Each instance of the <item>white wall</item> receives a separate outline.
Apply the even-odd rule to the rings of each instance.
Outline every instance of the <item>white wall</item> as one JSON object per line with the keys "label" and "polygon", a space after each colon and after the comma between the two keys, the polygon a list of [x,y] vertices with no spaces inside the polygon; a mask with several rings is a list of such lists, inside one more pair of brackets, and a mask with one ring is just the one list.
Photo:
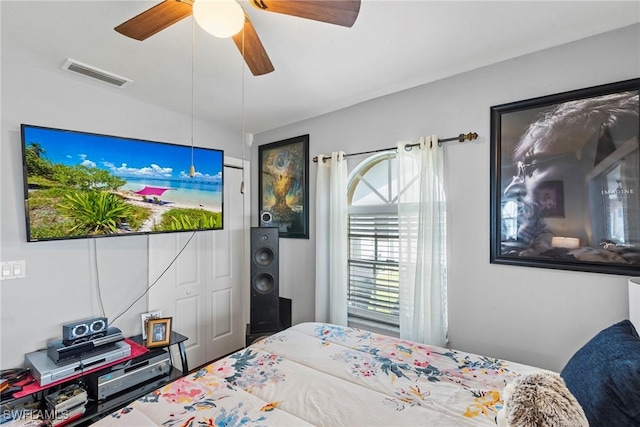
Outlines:
{"label": "white wall", "polygon": [[[394,146],[398,140],[415,140],[424,134],[436,134],[443,138],[474,131],[480,135],[477,141],[461,144],[452,141],[445,148],[446,162],[449,239],[449,301],[450,347],[513,360],[559,371],[574,352],[595,333],[628,315],[627,277],[621,276],[489,264],[489,230],[490,106],[633,78],[640,77],[640,24],[624,29],[511,60],[368,102],[330,114],[257,135],[252,150],[252,164],[257,165],[259,145],[310,133],[310,157],[341,149],[348,153]],[[293,323],[314,318],[315,236],[315,166],[310,160],[310,239],[280,239],[280,295],[293,299]],[[253,175],[252,223],[257,224],[257,169]],[[350,170],[365,157],[353,157],[348,160]]]}
{"label": "white wall", "polygon": [[[640,76],[640,25],[501,63],[255,136],[251,154],[256,166],[258,145],[310,133],[310,157],[339,149],[351,152],[393,146],[397,140],[414,140],[424,134],[436,133],[443,138],[474,130],[481,136],[477,141],[463,144],[451,143],[446,147],[449,209],[450,243],[449,298],[451,347],[497,356],[559,370],[571,354],[594,333],[627,315],[626,277],[489,264],[489,106]],[[144,290],[147,280],[148,239],[140,236],[59,242],[26,243],[23,201],[19,124],[25,123],[187,144],[190,137],[190,118],[129,99],[116,89],[86,83],[59,72],[42,71],[2,48],[2,121],[0,131],[0,260],[27,260],[26,279],[0,281],[0,368],[20,366],[24,353],[44,347],[47,341],[60,338],[62,323],[100,314],[97,300],[98,274],[107,316],[114,317]],[[281,295],[293,299],[293,322],[312,320],[314,311],[315,243],[315,165],[310,162],[310,239],[281,239]],[[210,140],[228,156],[242,157],[239,136],[222,127],[196,122],[196,141]],[[141,301],[115,324],[127,334],[140,333],[139,314],[147,309]],[[257,165],[252,176],[253,204],[253,224],[257,224]],[[364,158],[351,158],[350,168]]]}
{"label": "white wall", "polygon": [[[23,193],[20,123],[23,123],[190,145],[191,118],[136,101],[125,96],[126,92],[58,70],[48,71],[32,66],[28,61],[2,47],[2,121],[0,135],[1,194],[0,257],[1,261],[26,260],[26,278],[0,281],[1,335],[0,368],[20,367],[26,353],[45,347],[48,341],[61,338],[61,324],[81,319],[101,315],[97,297],[99,284],[107,317],[112,319],[128,307],[145,289],[148,279],[148,238],[143,236],[26,243],[25,216],[22,203]],[[196,121],[195,145],[224,149],[226,156],[241,157],[241,136],[222,127]],[[114,324],[127,336],[141,333],[140,313],[147,311],[145,296]]]}

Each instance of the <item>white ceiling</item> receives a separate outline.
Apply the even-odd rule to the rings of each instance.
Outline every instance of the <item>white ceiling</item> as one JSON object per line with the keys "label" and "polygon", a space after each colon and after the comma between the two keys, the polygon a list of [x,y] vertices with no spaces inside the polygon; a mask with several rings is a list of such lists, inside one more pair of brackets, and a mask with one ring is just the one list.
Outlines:
{"label": "white ceiling", "polygon": [[[350,106],[364,101],[487,65],[603,32],[640,22],[640,1],[487,1],[363,0],[358,18],[351,29],[257,10],[245,0],[239,1],[250,17],[275,67],[275,72],[254,78],[245,66],[232,40],[213,38],[195,26],[195,116],[251,133],[257,133]],[[188,18],[141,42],[126,38],[112,28],[159,2],[155,1],[11,1],[1,0],[2,52],[11,51],[26,62],[112,91],[191,116],[192,18]],[[131,79],[135,83],[120,89],[59,69],[67,57]]]}

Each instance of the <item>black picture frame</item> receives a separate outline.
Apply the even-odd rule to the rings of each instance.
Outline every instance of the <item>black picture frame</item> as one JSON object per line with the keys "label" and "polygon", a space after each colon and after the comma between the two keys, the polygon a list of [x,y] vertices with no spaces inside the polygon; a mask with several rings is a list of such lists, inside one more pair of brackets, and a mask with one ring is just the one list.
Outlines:
{"label": "black picture frame", "polygon": [[309,239],[309,134],[291,138],[259,146],[259,218],[260,226],[267,227],[277,227],[279,231],[279,237]]}
{"label": "black picture frame", "polygon": [[491,122],[490,207],[490,263],[623,275],[636,275],[640,273],[640,123],[639,110],[640,78],[633,79],[524,100],[490,107]]}

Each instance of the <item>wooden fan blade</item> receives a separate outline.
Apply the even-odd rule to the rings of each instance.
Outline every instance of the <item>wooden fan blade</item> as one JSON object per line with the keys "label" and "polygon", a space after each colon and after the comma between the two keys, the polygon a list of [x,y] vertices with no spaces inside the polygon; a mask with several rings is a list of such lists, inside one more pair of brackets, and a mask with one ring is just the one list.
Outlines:
{"label": "wooden fan blade", "polygon": [[233,36],[234,41],[241,54],[242,54],[247,65],[254,76],[263,75],[275,70],[260,40],[254,27],[249,18],[245,12],[245,23],[242,31]]}
{"label": "wooden fan blade", "polygon": [[353,25],[358,15],[360,7],[360,0],[250,0],[254,7],[259,9],[293,16],[349,27]]}
{"label": "wooden fan blade", "polygon": [[192,0],[166,0],[161,3],[141,13],[116,27],[115,30],[120,33],[131,38],[142,41],[192,14]]}

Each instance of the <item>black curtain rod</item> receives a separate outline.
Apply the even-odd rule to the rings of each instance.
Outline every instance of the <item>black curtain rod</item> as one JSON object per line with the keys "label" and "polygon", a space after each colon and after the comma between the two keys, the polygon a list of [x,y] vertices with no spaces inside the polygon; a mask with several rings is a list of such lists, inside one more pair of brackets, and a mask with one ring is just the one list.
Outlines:
{"label": "black curtain rod", "polygon": [[[438,146],[441,147],[443,142],[457,141],[462,143],[466,140],[470,140],[469,141],[477,139],[478,134],[474,132],[472,132],[465,134],[460,134],[456,137],[446,138],[438,140]],[[394,150],[397,148],[395,147],[388,148],[368,151],[348,154],[345,154],[344,158],[345,157],[383,152]],[[420,145],[419,143],[416,143],[405,146],[408,147],[412,147]],[[317,156],[312,159],[313,163],[318,163],[318,158]],[[324,163],[324,159],[331,157],[323,157],[322,160]]]}

